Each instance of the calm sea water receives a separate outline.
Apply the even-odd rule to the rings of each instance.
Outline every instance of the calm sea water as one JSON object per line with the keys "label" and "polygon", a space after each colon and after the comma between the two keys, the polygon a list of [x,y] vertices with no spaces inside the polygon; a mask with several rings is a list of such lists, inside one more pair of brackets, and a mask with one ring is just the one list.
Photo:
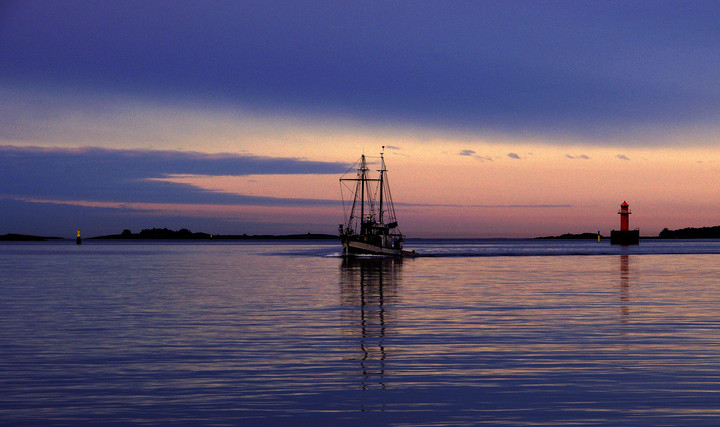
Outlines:
{"label": "calm sea water", "polygon": [[447,241],[415,240],[406,245],[426,256],[399,260],[378,258],[342,259],[336,242],[187,243],[122,244],[87,240],[81,247],[70,243],[2,244],[0,252],[0,425],[20,424],[393,425],[551,424],[716,425],[720,422],[720,241],[643,241],[637,247],[615,247],[606,242],[509,240]]}

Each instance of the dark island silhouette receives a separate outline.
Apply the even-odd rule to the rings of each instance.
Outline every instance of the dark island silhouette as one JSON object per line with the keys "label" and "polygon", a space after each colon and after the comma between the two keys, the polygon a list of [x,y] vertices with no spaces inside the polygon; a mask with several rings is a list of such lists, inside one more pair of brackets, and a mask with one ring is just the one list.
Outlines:
{"label": "dark island silhouette", "polygon": [[213,238],[211,234],[200,232],[193,232],[184,228],[177,231],[171,230],[167,228],[154,228],[150,229],[144,229],[138,233],[134,233],[127,229],[123,230],[123,232],[119,234],[107,235],[93,237],[89,239],[208,239]]}
{"label": "dark island silhouette", "polygon": [[708,227],[694,228],[692,227],[675,230],[670,230],[666,228],[661,231],[658,238],[665,239],[701,239],[720,238],[720,226]]}
{"label": "dark island silhouette", "polygon": [[163,240],[248,240],[252,239],[259,240],[267,240],[276,239],[280,240],[317,239],[337,239],[336,235],[305,233],[307,234],[275,235],[249,235],[245,234],[239,235],[225,235],[211,234],[203,232],[193,232],[185,228],[176,231],[165,228],[153,228],[151,229],[145,229],[138,233],[132,233],[130,230],[126,229],[120,234],[92,237],[91,239],[130,239],[140,240],[144,239]]}

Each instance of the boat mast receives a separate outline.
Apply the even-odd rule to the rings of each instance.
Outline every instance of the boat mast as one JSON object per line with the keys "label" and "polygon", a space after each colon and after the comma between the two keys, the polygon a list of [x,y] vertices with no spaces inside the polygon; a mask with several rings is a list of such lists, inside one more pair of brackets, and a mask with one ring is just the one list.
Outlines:
{"label": "boat mast", "polygon": [[[369,178],[368,172],[369,172],[365,155],[363,154],[360,160],[357,169],[357,174],[355,178],[340,178],[340,182],[349,181],[355,181],[356,183],[353,200],[346,226],[346,230],[354,229],[353,224],[353,220],[358,217],[355,216],[358,201],[360,205],[360,234],[364,234],[366,227],[366,211],[365,207],[366,197],[369,204],[368,211],[368,216],[375,219],[374,191],[370,187],[370,183],[380,181],[382,185],[384,178],[376,179]],[[385,171],[384,160],[382,161],[382,170]],[[383,194],[380,198],[388,198]],[[379,217],[382,218],[382,212]],[[381,199],[381,207],[383,202]]]}
{"label": "boat mast", "polygon": [[383,186],[384,188],[383,182],[385,169],[384,156],[383,158],[385,146],[382,146],[383,152],[382,150],[380,154],[381,162],[381,168],[379,171],[380,175],[379,184],[379,220],[380,224],[384,224],[383,217]]}
{"label": "boat mast", "polygon": [[366,180],[366,174],[367,168],[365,162],[365,156],[363,153],[361,157],[360,174],[361,198],[361,206],[360,225],[361,223],[360,230],[360,234],[363,234],[365,226],[364,205],[364,200]]}

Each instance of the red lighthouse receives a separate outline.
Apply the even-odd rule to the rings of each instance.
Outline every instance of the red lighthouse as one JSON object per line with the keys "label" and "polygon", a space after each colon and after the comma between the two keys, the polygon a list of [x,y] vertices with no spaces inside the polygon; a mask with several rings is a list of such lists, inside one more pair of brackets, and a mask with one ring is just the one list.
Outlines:
{"label": "red lighthouse", "polygon": [[621,216],[621,226],[620,230],[623,231],[628,231],[629,229],[629,216],[631,213],[629,209],[629,206],[625,200],[621,205],[618,214],[622,215]]}
{"label": "red lighthouse", "polygon": [[631,212],[628,204],[625,200],[621,205],[618,213],[621,217],[621,225],[620,230],[611,230],[611,244],[630,245],[639,244],[639,229],[629,230],[629,216]]}

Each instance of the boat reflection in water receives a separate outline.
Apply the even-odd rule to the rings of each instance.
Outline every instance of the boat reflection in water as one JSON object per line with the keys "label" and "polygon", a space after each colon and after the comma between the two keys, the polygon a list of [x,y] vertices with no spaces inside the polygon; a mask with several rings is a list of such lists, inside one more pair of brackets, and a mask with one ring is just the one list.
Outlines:
{"label": "boat reflection in water", "polygon": [[342,260],[340,285],[341,291],[343,324],[347,325],[344,333],[351,337],[351,341],[356,343],[358,351],[352,358],[357,359],[362,373],[361,386],[362,390],[386,388],[385,379],[386,361],[390,352],[386,344],[386,339],[392,332],[392,327],[396,321],[396,313],[392,308],[398,301],[398,286],[401,281],[402,258],[384,257],[347,257]]}

